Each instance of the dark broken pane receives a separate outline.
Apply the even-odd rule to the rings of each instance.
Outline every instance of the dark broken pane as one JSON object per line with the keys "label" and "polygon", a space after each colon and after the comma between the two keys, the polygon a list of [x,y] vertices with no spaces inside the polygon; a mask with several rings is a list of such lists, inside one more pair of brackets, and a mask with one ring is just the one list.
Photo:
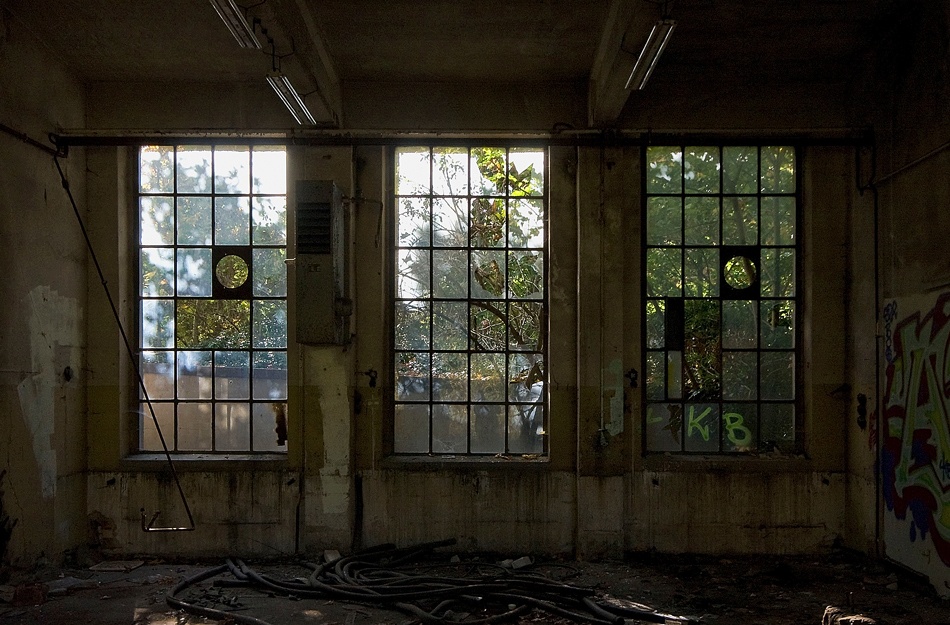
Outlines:
{"label": "dark broken pane", "polygon": [[760,361],[761,393],[761,398],[765,400],[790,400],[795,398],[794,381],[794,352],[788,351],[780,351],[778,352],[762,352]]}
{"label": "dark broken pane", "polygon": [[723,197],[723,216],[723,245],[754,245],[758,243],[758,208],[757,197]]}
{"label": "dark broken pane", "polygon": [[258,348],[287,348],[287,300],[254,300],[253,305],[253,347]]}
{"label": "dark broken pane", "polygon": [[212,395],[212,351],[188,351],[182,350],[177,353],[177,399],[210,399]]}
{"label": "dark broken pane", "polygon": [[665,347],[665,302],[662,300],[648,300],[646,306],[646,333],[647,347],[653,349]]}
{"label": "dark broken pane", "polygon": [[[432,179],[432,192],[436,195],[466,195],[468,191],[468,170],[469,160],[467,147],[434,147],[432,151],[432,162],[433,166]],[[410,160],[410,156],[404,152],[402,153],[407,159],[406,168],[414,166],[419,167],[418,163],[413,165]]]}
{"label": "dark broken pane", "polygon": [[505,398],[506,375],[505,368],[505,354],[471,354],[471,401],[478,402],[503,402]]}
{"label": "dark broken pane", "polygon": [[428,349],[430,344],[429,336],[430,326],[429,303],[425,301],[404,301],[395,303],[395,349],[412,350]]}
{"label": "dark broken pane", "polygon": [[214,199],[215,213],[214,240],[215,245],[248,245],[250,241],[250,206],[248,197],[218,197]]}
{"label": "dark broken pane", "polygon": [[216,451],[249,451],[251,442],[250,404],[245,402],[239,403],[222,403],[215,403],[215,416],[214,420],[215,440],[214,446]]}
{"label": "dark broken pane", "polygon": [[468,294],[468,250],[444,250],[436,249],[432,251],[433,269],[433,297],[440,298],[466,298]]}
{"label": "dark broken pane", "polygon": [[432,247],[463,247],[468,245],[468,200],[464,198],[434,198],[432,206]]}
{"label": "dark broken pane", "polygon": [[204,146],[178,146],[176,155],[177,163],[177,193],[212,193],[211,167],[212,155],[211,148]]}
{"label": "dark broken pane", "polygon": [[673,403],[649,403],[646,409],[646,445],[647,451],[654,452],[681,451],[681,440],[683,421],[683,408],[681,404]]}
{"label": "dark broken pane", "polygon": [[140,371],[149,399],[175,399],[175,352],[165,351],[156,352],[143,350],[140,354]]}
{"label": "dark broken pane", "polygon": [[439,350],[463,350],[468,348],[468,302],[448,302],[434,301],[432,305],[432,348]]}
{"label": "dark broken pane", "polygon": [[673,399],[678,399],[683,397],[683,353],[680,351],[670,351],[666,353],[667,358],[666,367],[666,397]]}
{"label": "dark broken pane", "polygon": [[140,243],[144,245],[173,245],[175,241],[175,216],[173,208],[174,201],[172,197],[158,196],[160,197],[140,197]]}
{"label": "dark broken pane", "polygon": [[[166,445],[170,451],[175,451],[175,407],[173,403],[151,402],[151,411],[148,404],[144,403],[140,404],[139,417],[139,424],[140,440],[139,448],[144,451],[164,451],[159,433],[155,426],[155,420],[157,418]],[[155,419],[151,415],[154,411]]]}
{"label": "dark broken pane", "polygon": [[728,351],[723,354],[723,399],[730,400],[752,400],[758,398],[758,361],[756,352],[738,352]]}
{"label": "dark broken pane", "polygon": [[431,214],[430,201],[425,198],[398,198],[397,231],[397,246],[404,247],[423,247],[428,246],[431,240],[430,226]]}
{"label": "dark broken pane", "polygon": [[690,248],[685,250],[684,267],[684,289],[686,297],[719,297],[719,248]]}
{"label": "dark broken pane", "polygon": [[647,148],[646,176],[648,193],[680,193],[682,189],[682,164],[683,154],[679,147],[652,146]]}
{"label": "dark broken pane", "polygon": [[795,148],[788,146],[782,147],[763,147],[761,152],[762,164],[762,172],[761,189],[763,193],[795,193]]}
{"label": "dark broken pane", "polygon": [[761,201],[761,236],[763,245],[794,245],[796,224],[795,215],[795,197],[764,197]]}
{"label": "dark broken pane", "polygon": [[543,357],[539,354],[510,354],[508,369],[508,393],[510,401],[515,402],[533,403],[543,398],[544,374]]}
{"label": "dark broken pane", "polygon": [[422,195],[430,192],[430,169],[431,159],[429,149],[417,147],[401,147],[396,149],[395,157],[396,163],[396,195]]}
{"label": "dark broken pane", "polygon": [[719,193],[719,178],[720,160],[718,147],[691,147],[686,150],[684,157],[684,176],[685,193]]}
{"label": "dark broken pane", "polygon": [[462,454],[467,453],[468,411],[467,406],[463,405],[443,404],[432,404],[432,453],[439,453]]}
{"label": "dark broken pane", "polygon": [[719,435],[720,417],[718,404],[690,404],[684,406],[684,416],[686,431],[684,442],[684,451],[691,452],[719,452]]}
{"label": "dark broken pane", "polygon": [[684,199],[685,225],[685,244],[690,245],[718,245],[720,238],[719,234],[720,214],[718,197],[688,197]]}
{"label": "dark broken pane", "polygon": [[179,197],[176,202],[176,240],[179,245],[210,245],[212,241],[212,210],[210,197]]}
{"label": "dark broken pane", "polygon": [[212,451],[212,403],[179,403],[177,410],[177,438],[178,442],[177,449],[181,451]]}
{"label": "dark broken pane", "polygon": [[682,297],[682,249],[653,248],[647,250],[647,295],[651,297]]}
{"label": "dark broken pane", "polygon": [[541,340],[542,334],[541,330],[543,307],[542,302],[510,302],[508,316],[509,324],[509,348],[514,351],[524,350],[535,351],[541,351],[543,347]]}
{"label": "dark broken pane", "polygon": [[647,232],[646,239],[648,245],[678,245],[682,243],[682,201],[680,197],[648,197],[647,202]]}
{"label": "dark broken pane", "polygon": [[796,293],[795,276],[795,251],[791,248],[763,248],[761,252],[761,296],[766,297],[794,297]]}
{"label": "dark broken pane", "polygon": [[139,191],[143,193],[172,193],[174,189],[174,174],[173,170],[174,158],[174,149],[170,146],[143,146],[140,151],[140,170]]}
{"label": "dark broken pane", "polygon": [[253,434],[253,450],[259,452],[287,452],[288,423],[287,403],[254,403],[252,416]]}
{"label": "dark broken pane", "polygon": [[250,353],[246,351],[216,351],[214,357],[215,368],[214,373],[214,394],[216,399],[248,399],[250,395]]}
{"label": "dark broken pane", "polygon": [[215,192],[226,194],[246,194],[250,192],[250,149],[246,146],[219,146],[214,148],[214,170]]}
{"label": "dark broken pane", "polygon": [[432,401],[466,401],[468,397],[468,358],[466,353],[457,353],[437,352],[432,354]]}
{"label": "dark broken pane", "polygon": [[141,289],[140,294],[145,297],[169,297],[174,295],[175,281],[175,256],[173,248],[158,248],[142,247],[140,253],[140,269]]}
{"label": "dark broken pane", "polygon": [[496,454],[505,452],[505,405],[474,405],[471,407],[470,442],[472,453],[483,453]]}
{"label": "dark broken pane", "polygon": [[430,397],[429,371],[430,361],[429,354],[424,352],[398,352],[395,357],[396,362],[395,399],[399,401],[427,401]]}
{"label": "dark broken pane", "polygon": [[758,151],[756,147],[746,146],[728,146],[723,148],[723,193],[730,194],[747,194],[756,193],[758,176]]}
{"label": "dark broken pane", "polygon": [[253,393],[253,399],[268,399],[273,400],[286,399],[288,395],[287,353],[283,351],[275,351],[273,352],[255,352],[253,358],[253,373],[252,377]]}
{"label": "dark broken pane", "polygon": [[729,349],[736,349],[755,348],[757,343],[757,322],[758,302],[751,300],[723,300],[722,305],[723,322],[722,335],[723,347]]}
{"label": "dark broken pane", "polygon": [[758,403],[735,403],[723,405],[722,427],[723,431],[723,450],[735,452],[753,452],[757,450],[757,443]]}
{"label": "dark broken pane", "polygon": [[719,300],[685,300],[685,396],[691,400],[719,400],[721,391],[721,328]]}
{"label": "dark broken pane", "polygon": [[508,329],[504,303],[499,301],[480,301],[472,300],[470,307],[470,348],[479,351],[504,351],[506,344],[506,333]]}
{"label": "dark broken pane", "polygon": [[761,310],[761,342],[763,347],[772,348],[790,349],[795,347],[795,302],[791,300],[762,300],[760,304]]}
{"label": "dark broken pane", "polygon": [[182,299],[177,302],[176,346],[180,349],[206,348],[225,349],[250,349],[250,303],[245,300],[206,300]]}
{"label": "dark broken pane", "polygon": [[429,429],[430,425],[428,404],[397,404],[395,408],[394,423],[394,453],[429,453]]}

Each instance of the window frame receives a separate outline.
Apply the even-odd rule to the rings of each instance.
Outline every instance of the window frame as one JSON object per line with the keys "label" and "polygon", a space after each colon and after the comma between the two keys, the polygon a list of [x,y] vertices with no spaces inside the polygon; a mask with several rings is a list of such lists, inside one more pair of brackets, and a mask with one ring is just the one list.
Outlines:
{"label": "window frame", "polygon": [[[644,382],[640,397],[641,417],[641,454],[646,457],[666,454],[681,458],[708,456],[724,458],[753,456],[772,451],[797,454],[804,452],[804,343],[804,243],[803,174],[803,147],[794,142],[730,141],[682,141],[647,143],[641,147],[640,175],[641,193],[640,281],[641,285],[640,361]],[[728,286],[730,293],[719,292],[715,297],[689,297],[686,293],[685,252],[692,247],[729,251],[733,257],[753,247],[760,251],[765,248],[790,248],[794,250],[793,277],[794,295],[790,297],[755,295],[752,299],[757,304],[755,348],[728,349],[737,352],[769,353],[769,349],[761,343],[761,301],[792,301],[794,310],[791,348],[772,348],[777,352],[792,352],[793,373],[791,387],[795,397],[791,400],[761,398],[762,376],[757,373],[755,399],[745,400],[725,399],[723,391],[723,354],[727,351],[722,344],[722,303],[743,290]],[[682,389],[680,398],[670,398],[667,383],[668,371],[663,373],[664,399],[651,399],[650,394],[650,354],[671,352],[665,341],[657,350],[650,343],[648,304],[666,298],[649,295],[648,256],[650,250],[664,247],[677,248],[682,252],[680,263],[681,301],[711,300],[719,302],[719,398],[691,402],[686,396],[686,351],[682,350]],[[754,245],[730,245],[723,242],[724,198],[755,196],[757,239]],[[709,246],[691,244],[686,241],[686,201],[688,197],[718,197],[718,243]],[[794,199],[794,239],[792,244],[762,244],[762,197],[789,197]],[[653,196],[680,198],[680,240],[678,244],[666,246],[650,243],[648,227],[650,200]],[[726,192],[723,186],[723,154],[727,148],[755,148],[757,164],[754,193]],[[685,186],[686,169],[683,165],[688,149],[714,148],[718,150],[718,191],[714,193],[690,193]],[[679,149],[681,156],[680,165],[681,187],[677,193],[655,193],[648,191],[649,148]],[[762,150],[769,148],[789,148],[794,151],[794,192],[767,192],[762,189]],[[755,445],[751,449],[725,448],[724,405],[744,403],[756,405]],[[687,449],[688,423],[686,408],[691,404],[716,404],[720,410],[716,430],[718,442],[716,449]],[[683,408],[680,416],[678,450],[650,448],[649,421],[651,405],[678,404]],[[762,405],[785,404],[794,406],[793,439],[790,445],[767,445],[770,441],[762,440]],[[760,290],[761,270],[750,288]],[[726,258],[717,261],[721,272],[726,266]],[[717,279],[722,286],[727,280],[723,275]],[[762,364],[757,360],[756,371]],[[668,361],[662,367],[669,369]]]}
{"label": "window frame", "polygon": [[[163,451],[151,414],[162,419],[162,433],[168,452],[184,457],[205,458],[287,458],[288,403],[290,390],[289,279],[286,262],[290,248],[290,213],[287,182],[289,155],[285,145],[271,142],[224,142],[204,141],[135,145],[133,197],[133,274],[136,368],[148,390],[148,405],[138,382],[131,397],[139,417],[133,421],[130,451],[139,457]],[[222,302],[229,301],[247,302],[246,346],[180,346],[177,335],[181,301]],[[210,232],[204,242],[180,242],[177,224],[180,198],[206,198]],[[246,242],[218,242],[216,225],[219,199],[246,200]],[[144,198],[167,198],[173,215],[171,242],[150,242],[143,240]],[[180,446],[179,415],[182,405],[210,405],[204,426],[210,431],[210,449]],[[192,296],[181,292],[178,260],[180,251],[203,250],[211,264],[204,270],[210,277],[205,292]],[[207,164],[208,188],[190,192],[179,188],[178,152],[186,150],[204,150],[211,154]],[[247,151],[246,189],[232,192],[218,190],[217,153]],[[171,189],[147,190],[143,188],[143,155],[148,148],[171,151]],[[179,386],[180,354],[185,352],[208,353],[207,375],[199,374],[207,388],[197,392],[195,397],[184,397]],[[172,334],[165,346],[146,345],[146,302],[171,302]],[[254,151],[283,153],[282,192],[255,189],[258,184],[254,177]],[[219,407],[246,405],[246,446],[219,445]],[[146,250],[169,250],[172,268],[165,273],[173,279],[168,292],[151,293],[143,273]],[[277,241],[255,242],[255,228],[267,224],[255,222],[256,200],[275,200],[283,230]],[[236,366],[247,374],[236,378],[246,380],[246,391],[232,398],[219,385],[218,370],[234,368],[217,359],[218,354],[246,354],[246,362]],[[274,344],[258,344],[256,323],[259,306],[276,301],[277,306],[272,312],[283,325],[283,341],[261,338]],[[166,377],[170,375],[171,393],[153,393],[157,383],[148,384],[146,354],[171,354]],[[219,262],[230,255],[245,261],[247,274],[243,284],[227,287],[218,275]],[[255,293],[255,268],[269,263],[271,272],[257,275],[262,279],[277,279],[278,294]],[[265,386],[256,389],[259,374],[268,377],[264,372],[278,372],[276,385],[284,388],[275,395]],[[267,259],[269,249],[278,252]],[[262,212],[268,210],[262,201]],[[274,287],[261,285],[264,290]]]}
{"label": "window frame", "polygon": [[[533,143],[478,141],[423,142],[401,143],[388,149],[387,179],[393,218],[389,222],[386,270],[387,350],[388,375],[394,384],[384,384],[388,425],[383,438],[389,459],[407,461],[423,458],[472,462],[484,461],[499,457],[517,460],[547,460],[550,449],[549,329],[550,199],[550,152],[547,145]],[[469,254],[467,267],[468,273],[466,295],[456,297],[436,297],[431,292],[425,302],[463,302],[468,309],[466,317],[471,324],[471,302],[480,300],[472,294],[473,270],[471,251],[501,250],[504,254],[507,267],[510,252],[541,251],[542,296],[535,299],[521,299],[512,297],[506,288],[499,301],[507,307],[513,302],[536,302],[540,306],[538,323],[542,348],[537,350],[514,350],[507,344],[504,350],[477,351],[468,340],[467,347],[456,350],[440,350],[431,343],[433,328],[430,322],[428,348],[415,350],[397,347],[397,305],[414,298],[399,298],[397,282],[399,274],[399,253],[410,248],[399,245],[400,200],[423,195],[398,195],[398,154],[405,149],[428,149],[430,164],[430,187],[427,196],[430,200],[441,198],[465,199],[470,210],[472,199],[484,197],[504,200],[506,208],[505,246],[499,247],[478,246],[473,243],[470,230],[466,233],[467,245],[449,247],[434,245],[432,223],[430,218],[428,245],[414,248],[429,251],[430,285],[434,282],[432,250],[462,251]],[[487,353],[500,354],[505,358],[506,385],[503,400],[483,402],[472,400],[472,377],[470,371],[466,381],[466,399],[457,401],[434,399],[430,387],[427,400],[415,401],[397,398],[398,354],[411,352],[434,354],[439,352],[464,354],[470,364],[472,354]],[[507,160],[513,150],[531,150],[543,154],[542,189],[541,194],[528,196],[513,195],[509,188],[505,194],[479,195],[470,187],[464,194],[442,195],[436,192],[431,176],[435,168],[434,150],[467,149],[470,183],[472,179],[472,149],[503,149]],[[528,199],[540,202],[543,236],[539,247],[513,247],[507,239],[508,202],[518,199]],[[537,402],[529,403],[512,401],[508,392],[508,357],[526,352],[541,358],[541,390]],[[466,430],[464,450],[437,450],[433,444],[432,405],[441,405],[466,407]],[[472,449],[472,407],[488,405],[504,406],[504,449],[477,451]],[[541,412],[540,449],[526,451],[510,450],[508,408],[517,405],[532,405]],[[428,449],[400,450],[396,439],[398,406],[405,405],[428,405]],[[466,226],[472,226],[472,216],[469,209]],[[427,365],[431,381],[433,369],[431,360]],[[429,216],[433,214],[433,203],[429,209]],[[505,330],[508,337],[508,323]]]}

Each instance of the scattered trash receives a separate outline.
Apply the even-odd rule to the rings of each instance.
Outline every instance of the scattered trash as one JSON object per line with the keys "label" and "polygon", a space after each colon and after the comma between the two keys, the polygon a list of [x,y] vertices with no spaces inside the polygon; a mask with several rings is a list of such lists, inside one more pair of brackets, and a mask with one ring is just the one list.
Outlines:
{"label": "scattered trash", "polygon": [[139,560],[130,560],[128,561],[105,561],[90,567],[89,570],[101,572],[129,572],[143,565],[145,561]]}
{"label": "scattered trash", "polygon": [[38,583],[25,583],[18,585],[15,589],[11,604],[15,607],[42,605],[46,600],[49,588],[46,584]]}
{"label": "scattered trash", "polygon": [[100,582],[90,579],[79,579],[70,576],[61,578],[48,582],[48,596],[62,596],[68,594],[74,590],[98,588]]}
{"label": "scattered trash", "polygon": [[324,550],[324,558],[325,562],[329,564],[341,559],[341,555],[339,551],[335,550]]}
{"label": "scattered trash", "polygon": [[532,565],[533,561],[531,557],[527,556],[524,556],[511,562],[511,568],[516,570]]}

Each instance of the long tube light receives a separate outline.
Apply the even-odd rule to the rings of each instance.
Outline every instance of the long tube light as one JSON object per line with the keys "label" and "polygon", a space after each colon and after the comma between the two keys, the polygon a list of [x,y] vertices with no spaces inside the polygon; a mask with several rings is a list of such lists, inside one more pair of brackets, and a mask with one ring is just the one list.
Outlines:
{"label": "long tube light", "polygon": [[250,48],[261,49],[262,45],[256,36],[252,28],[248,23],[243,11],[235,4],[234,0],[210,0],[215,9],[241,47],[244,48]]}
{"label": "long tube light", "polygon": [[642,90],[653,71],[659,59],[667,44],[673,30],[677,24],[675,20],[664,18],[656,23],[653,27],[637,61],[625,85],[625,89],[631,89]]}
{"label": "long tube light", "polygon": [[306,125],[315,125],[316,121],[301,97],[291,84],[287,76],[278,71],[274,71],[266,76],[267,81],[275,91],[296,120],[299,124]]}

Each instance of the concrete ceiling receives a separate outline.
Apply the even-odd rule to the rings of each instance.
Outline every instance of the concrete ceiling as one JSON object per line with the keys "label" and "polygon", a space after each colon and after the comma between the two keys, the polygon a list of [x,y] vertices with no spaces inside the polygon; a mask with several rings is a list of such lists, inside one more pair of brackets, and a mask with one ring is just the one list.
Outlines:
{"label": "concrete ceiling", "polygon": [[[315,90],[325,106],[325,119],[342,118],[347,83],[440,83],[496,86],[565,83],[590,86],[589,124],[599,126],[616,122],[631,95],[622,88],[649,29],[660,16],[660,4],[648,0],[267,0],[249,9],[249,16],[259,18],[279,55],[289,55],[280,62],[302,92]],[[745,85],[784,81],[821,83],[845,80],[871,46],[896,4],[896,0],[678,0],[669,12],[680,23],[650,83],[695,85],[710,80]],[[270,53],[238,47],[208,0],[0,0],[14,16],[12,28],[21,25],[30,30],[83,81],[92,82],[136,81],[259,82],[272,65]],[[253,5],[252,0],[237,0],[238,4]]]}

